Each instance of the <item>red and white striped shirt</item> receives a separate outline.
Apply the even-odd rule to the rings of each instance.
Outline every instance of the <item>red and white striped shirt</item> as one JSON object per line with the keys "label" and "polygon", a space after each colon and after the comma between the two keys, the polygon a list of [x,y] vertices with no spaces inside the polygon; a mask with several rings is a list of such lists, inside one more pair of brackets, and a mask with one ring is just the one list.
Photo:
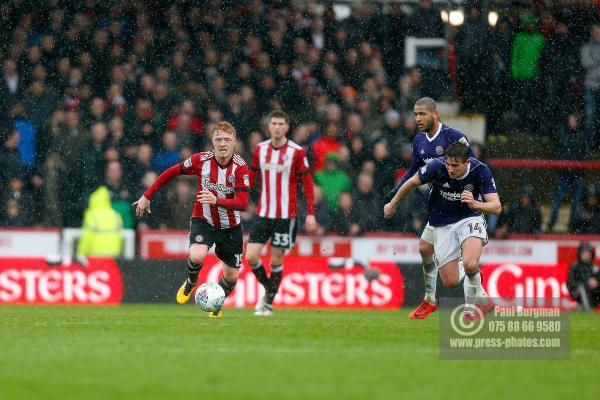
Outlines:
{"label": "red and white striped shirt", "polygon": [[209,151],[194,154],[183,162],[171,167],[161,174],[144,195],[149,199],[155,191],[159,189],[171,179],[178,175],[198,175],[198,195],[202,189],[210,190],[217,198],[216,205],[195,202],[192,218],[201,218],[218,229],[227,229],[235,227],[240,224],[240,210],[246,209],[248,202],[249,180],[248,167],[244,160],[235,153],[226,166],[221,166],[217,161],[213,153]]}
{"label": "red and white striped shirt", "polygon": [[314,198],[313,181],[305,150],[300,146],[289,140],[281,148],[274,148],[270,139],[258,144],[254,152],[250,173],[250,183],[253,188],[260,172],[261,182],[261,192],[258,215],[265,218],[286,219],[297,218],[297,196],[298,182],[302,179],[308,215],[314,215]]}

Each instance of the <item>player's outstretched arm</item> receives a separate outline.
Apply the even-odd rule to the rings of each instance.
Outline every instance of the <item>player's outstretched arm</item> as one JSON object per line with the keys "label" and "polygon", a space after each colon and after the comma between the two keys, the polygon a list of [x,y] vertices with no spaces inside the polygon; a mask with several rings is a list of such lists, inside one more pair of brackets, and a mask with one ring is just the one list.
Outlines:
{"label": "player's outstretched arm", "polygon": [[165,171],[159,176],[145,192],[141,198],[132,204],[137,207],[135,212],[137,217],[141,217],[147,211],[151,214],[150,207],[150,200],[155,192],[161,188],[172,179],[177,176],[181,175],[183,170],[181,164],[176,164]]}
{"label": "player's outstretched arm", "polygon": [[474,199],[472,192],[468,191],[463,191],[461,195],[461,202],[466,204],[473,210],[481,212],[485,214],[492,214],[499,215],[502,209],[501,204],[498,193],[489,193],[484,195],[485,202],[481,202]]}
{"label": "player's outstretched arm", "polygon": [[384,218],[390,218],[395,214],[397,206],[404,198],[418,186],[423,185],[419,177],[418,173],[416,173],[401,186],[398,191],[394,196],[391,201],[384,206]]}
{"label": "player's outstretched arm", "polygon": [[404,175],[391,191],[391,192],[386,195],[386,198],[393,198],[393,195],[398,192],[398,191],[406,181],[413,177],[414,174],[418,172],[419,168],[419,161],[417,153],[415,149],[414,142],[413,145],[413,153],[408,169]]}

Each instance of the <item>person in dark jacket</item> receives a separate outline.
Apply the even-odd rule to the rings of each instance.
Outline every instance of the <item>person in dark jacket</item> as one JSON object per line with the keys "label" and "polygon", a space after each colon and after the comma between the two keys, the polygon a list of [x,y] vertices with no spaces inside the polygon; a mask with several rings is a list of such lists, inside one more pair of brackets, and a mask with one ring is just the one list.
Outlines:
{"label": "person in dark jacket", "polygon": [[409,31],[411,35],[420,38],[440,38],[445,36],[445,27],[439,11],[433,4],[432,0],[419,0],[419,3],[415,11],[411,16],[409,22]]}
{"label": "person in dark jacket", "polygon": [[600,234],[600,190],[593,185],[590,185],[587,189],[581,207],[579,214],[571,219],[571,232],[579,234]]}
{"label": "person in dark jacket", "polygon": [[[314,187],[315,217],[317,221],[317,227],[314,233],[317,236],[321,236],[327,233],[331,228],[331,216],[332,212],[323,196],[323,192],[320,186],[316,185]],[[301,233],[305,231],[305,221],[307,212],[305,199],[301,199],[299,203],[297,219],[298,229]]]}
{"label": "person in dark jacket", "polygon": [[20,139],[20,135],[17,129],[12,128],[8,128],[3,136],[2,146],[0,146],[0,188],[4,188],[12,177],[21,174],[22,167],[17,149]]}
{"label": "person in dark jacket", "polygon": [[[567,118],[567,123],[561,127],[556,142],[556,158],[560,160],[584,160],[588,158],[589,149],[593,134],[590,130],[581,126],[580,119],[576,114],[570,113]],[[556,190],[556,194],[552,204],[552,208],[549,229],[553,229],[557,219],[559,209],[562,201],[567,192],[572,192],[572,197],[571,216],[576,218],[579,214],[579,208],[584,177],[584,172],[581,170],[561,170],[559,179]]]}
{"label": "person in dark jacket", "polygon": [[340,236],[358,236],[361,232],[360,221],[359,217],[353,207],[352,196],[350,192],[343,192],[339,195],[338,206],[334,211],[331,218],[331,229]]}
{"label": "person in dark jacket", "polygon": [[543,49],[540,63],[545,95],[545,117],[542,123],[545,131],[550,132],[561,126],[573,104],[573,84],[576,80],[579,67],[579,60],[573,56],[573,49],[577,47],[567,25],[564,21],[558,21],[554,30],[548,39]]}
{"label": "person in dark jacket", "polygon": [[586,310],[596,308],[600,303],[600,267],[594,264],[595,252],[592,246],[587,242],[582,242],[578,248],[577,257],[577,261],[571,265],[568,275],[567,287],[572,298],[578,302],[582,308]]}
{"label": "person in dark jacket", "polygon": [[462,110],[468,112],[483,112],[485,103],[482,100],[485,96],[488,84],[485,82],[489,65],[489,53],[491,46],[491,33],[489,25],[482,15],[479,5],[473,3],[468,10],[464,23],[458,30],[456,36],[456,49],[458,57],[458,71],[460,82],[462,89]]}
{"label": "person in dark jacket", "polygon": [[369,174],[365,173],[361,173],[358,177],[352,194],[354,210],[358,218],[360,228],[362,232],[374,232],[381,229],[380,215],[372,211],[382,206],[380,199],[374,189],[374,178]]}
{"label": "person in dark jacket", "polygon": [[510,205],[507,212],[501,214],[498,223],[499,227],[496,231],[496,237],[501,238],[505,237],[510,233],[541,234],[541,213],[539,205],[535,202],[534,189],[532,185],[525,185],[521,188],[518,201]]}

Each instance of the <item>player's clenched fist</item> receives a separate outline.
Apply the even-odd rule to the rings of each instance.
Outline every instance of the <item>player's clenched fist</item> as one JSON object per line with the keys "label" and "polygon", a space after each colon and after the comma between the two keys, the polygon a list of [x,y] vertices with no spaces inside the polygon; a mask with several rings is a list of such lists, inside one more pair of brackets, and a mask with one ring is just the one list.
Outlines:
{"label": "player's clenched fist", "polygon": [[305,230],[310,233],[316,231],[317,226],[317,222],[315,216],[313,215],[309,215],[306,217],[305,224]]}
{"label": "player's clenched fist", "polygon": [[473,192],[469,191],[466,190],[461,193],[461,201],[462,203],[466,203],[472,209],[476,202],[473,196]]}
{"label": "player's clenched fist", "polygon": [[216,200],[217,200],[216,196],[210,191],[206,190],[202,190],[198,196],[197,197],[197,201],[203,204],[216,204]]}
{"label": "player's clenched fist", "polygon": [[396,207],[391,204],[392,203],[386,203],[384,207],[384,217],[387,218],[391,218],[396,212]]}

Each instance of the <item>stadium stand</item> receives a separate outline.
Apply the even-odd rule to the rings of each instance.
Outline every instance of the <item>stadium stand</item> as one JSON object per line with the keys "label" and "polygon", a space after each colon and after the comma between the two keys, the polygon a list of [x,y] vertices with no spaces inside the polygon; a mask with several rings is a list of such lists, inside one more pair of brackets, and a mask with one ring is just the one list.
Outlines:
{"label": "stadium stand", "polygon": [[[483,113],[487,119],[485,153],[494,169],[512,168],[498,180],[509,205],[525,180],[534,183],[542,209],[542,231],[554,229],[548,223],[555,175],[548,168],[587,170],[582,185],[587,193],[597,193],[598,180],[597,92],[596,71],[600,34],[598,9],[591,4],[573,6],[571,2],[485,2],[463,2],[464,20],[457,21],[435,2],[424,0],[418,2],[216,1],[49,1],[39,4],[33,1],[4,2],[0,7],[0,53],[3,59],[0,80],[0,112],[2,138],[0,151],[1,227],[79,227],[90,193],[100,185],[107,185],[114,205],[128,227],[186,229],[187,222],[171,209],[190,197],[184,185],[195,184],[184,178],[152,201],[156,212],[134,223],[129,204],[141,195],[158,172],[209,145],[207,133],[222,118],[235,124],[241,138],[238,152],[247,158],[266,135],[261,117],[273,108],[283,108],[293,116],[291,138],[308,149],[316,174],[324,165],[329,153],[336,153],[338,170],[350,178],[352,195],[346,199],[360,223],[353,234],[401,230],[413,233],[423,226],[423,201],[411,202],[411,223],[385,224],[365,220],[365,206],[381,208],[384,195],[406,166],[406,146],[417,132],[411,111],[415,100],[425,95],[459,105],[461,113]],[[568,115],[577,115],[589,138],[590,153],[563,161],[552,151],[568,121]],[[424,49],[416,54],[416,67],[404,67],[406,37],[446,39],[449,46],[440,50]],[[585,194],[571,217],[559,214],[557,231],[581,231],[581,221],[598,211]],[[336,201],[320,202],[319,222],[322,228],[333,229]],[[523,140],[535,144],[527,154],[523,154]],[[534,37],[535,49],[522,44]],[[252,224],[252,206],[244,221]],[[519,182],[511,175],[516,167]]]}

